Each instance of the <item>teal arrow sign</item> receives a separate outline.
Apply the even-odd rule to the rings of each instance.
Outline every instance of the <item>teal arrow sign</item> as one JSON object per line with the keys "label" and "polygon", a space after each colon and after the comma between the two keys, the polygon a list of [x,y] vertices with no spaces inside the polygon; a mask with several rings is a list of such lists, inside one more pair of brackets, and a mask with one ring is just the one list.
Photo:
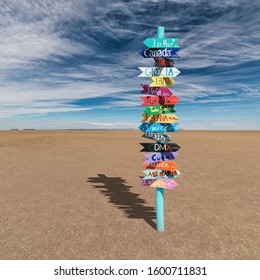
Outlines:
{"label": "teal arrow sign", "polygon": [[179,48],[179,45],[177,45],[177,40],[178,42],[179,38],[148,38],[143,41],[143,43],[149,48]]}

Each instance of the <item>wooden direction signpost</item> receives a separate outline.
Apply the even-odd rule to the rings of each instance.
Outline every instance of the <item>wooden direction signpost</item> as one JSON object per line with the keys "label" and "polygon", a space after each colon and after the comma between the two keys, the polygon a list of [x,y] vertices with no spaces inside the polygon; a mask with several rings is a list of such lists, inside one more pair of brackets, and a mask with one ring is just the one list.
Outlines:
{"label": "wooden direction signpost", "polygon": [[178,132],[177,127],[179,118],[175,115],[174,105],[178,103],[179,99],[175,96],[169,87],[173,86],[174,82],[173,78],[177,76],[180,72],[177,68],[173,67],[174,63],[173,59],[178,58],[177,52],[180,48],[177,44],[178,38],[164,38],[164,27],[160,26],[157,29],[157,38],[147,38],[143,42],[147,48],[141,50],[139,54],[146,58],[154,58],[155,62],[154,67],[138,67],[142,72],[138,77],[149,77],[152,81],[151,85],[141,84],[142,88],[141,94],[146,94],[150,96],[141,96],[144,102],[140,106],[147,106],[144,111],[142,123],[138,128],[144,132],[143,137],[155,140],[157,143],[140,143],[143,147],[142,152],[153,152],[145,155],[146,159],[143,162],[143,172],[146,176],[140,176],[142,186],[149,186],[156,189],[156,224],[158,232],[164,232],[164,189],[172,189],[177,186],[177,183],[171,179],[178,177],[181,173],[178,169],[178,165],[174,162],[168,160],[176,159],[179,154],[177,152],[181,147],[175,143],[170,143],[171,137],[165,132]]}

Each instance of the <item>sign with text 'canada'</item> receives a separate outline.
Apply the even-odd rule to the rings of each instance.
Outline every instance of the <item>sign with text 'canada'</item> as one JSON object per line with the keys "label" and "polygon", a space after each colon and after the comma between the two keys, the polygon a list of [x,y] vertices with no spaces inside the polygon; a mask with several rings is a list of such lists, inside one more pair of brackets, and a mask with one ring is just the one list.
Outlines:
{"label": "sign with text 'canada'", "polygon": [[167,87],[167,86],[169,87],[173,85],[174,83],[174,82],[173,78],[165,77],[150,77],[151,81],[152,79],[152,84],[151,82],[150,87]]}
{"label": "sign with text 'canada'", "polygon": [[164,87],[149,87],[148,85],[142,84],[140,85],[143,87],[143,91],[142,89],[141,93],[146,94],[154,95],[159,96],[169,97],[169,96],[173,95],[173,93],[170,88]]}
{"label": "sign with text 'canada'", "polygon": [[173,159],[176,159],[179,155],[179,153],[177,152],[162,152],[164,153],[159,153],[147,154],[143,155],[146,157],[146,161],[145,159],[144,164],[146,164],[156,162],[165,161]]}
{"label": "sign with text 'canada'", "polygon": [[139,143],[143,146],[143,150],[142,148],[141,152],[175,152],[179,150],[180,148],[180,146],[179,146],[175,143],[159,144],[161,143]]}
{"label": "sign with text 'canada'", "polygon": [[160,58],[179,58],[179,57],[176,53],[181,49],[179,48],[171,48],[155,49],[151,49],[147,48],[139,51],[139,54],[143,56],[145,58],[155,58],[153,57]]}
{"label": "sign with text 'canada'", "polygon": [[173,170],[144,170],[143,172],[145,175],[144,179],[151,179],[168,178],[174,178],[178,177],[181,173],[181,172],[177,170],[171,171]]}
{"label": "sign with text 'canada'", "polygon": [[146,110],[145,108],[144,112],[149,115],[153,115],[168,114],[175,113],[174,106],[175,105],[160,105],[156,106],[150,106],[146,107]]}
{"label": "sign with text 'canada'", "polygon": [[160,133],[169,132],[178,132],[177,128],[175,127],[179,124],[177,123],[172,124],[162,123],[142,123],[138,128],[144,132],[156,132]]}
{"label": "sign with text 'canada'", "polygon": [[172,189],[177,186],[177,184],[174,180],[168,179],[158,179],[156,180],[145,180],[147,181],[151,181],[151,182],[149,186],[152,187],[157,188]]}
{"label": "sign with text 'canada'", "polygon": [[145,106],[162,105],[174,105],[178,103],[179,99],[175,96],[164,97],[160,96],[140,96],[144,101],[141,105],[141,106]]}
{"label": "sign with text 'canada'", "polygon": [[178,166],[175,162],[165,161],[160,161],[162,162],[158,162],[146,164],[143,167],[143,169],[149,169],[166,170],[170,170],[172,171],[178,168]]}
{"label": "sign with text 'canada'", "polygon": [[177,68],[173,67],[137,67],[143,72],[137,77],[149,77],[153,76],[170,77],[176,77],[180,72]]}
{"label": "sign with text 'canada'", "polygon": [[143,118],[142,122],[149,122],[166,123],[174,123],[180,119],[175,115],[173,114],[169,114],[153,115],[148,115],[144,113],[142,113]]}
{"label": "sign with text 'canada'", "polygon": [[165,144],[170,142],[172,140],[170,136],[166,134],[154,132],[145,132],[145,134],[141,137],[149,138],[147,139],[152,139],[160,142],[161,143]]}
{"label": "sign with text 'canada'", "polygon": [[179,48],[179,45],[177,45],[177,40],[178,42],[179,38],[146,38],[143,42],[146,47],[151,48]]}

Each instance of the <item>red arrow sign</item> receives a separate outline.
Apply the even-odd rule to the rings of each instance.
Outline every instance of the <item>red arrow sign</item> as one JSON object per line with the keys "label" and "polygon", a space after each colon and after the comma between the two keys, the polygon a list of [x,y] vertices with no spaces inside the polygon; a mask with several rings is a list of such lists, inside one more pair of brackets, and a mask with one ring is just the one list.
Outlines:
{"label": "red arrow sign", "polygon": [[141,96],[141,97],[144,101],[145,102],[141,104],[141,106],[145,106],[162,105],[173,105],[175,104],[180,100],[175,96],[164,97],[160,96]]}
{"label": "red arrow sign", "polygon": [[154,169],[167,170],[171,170],[173,171],[178,168],[178,165],[174,162],[164,161],[160,161],[162,162],[158,162],[146,164],[143,167],[143,169]]}

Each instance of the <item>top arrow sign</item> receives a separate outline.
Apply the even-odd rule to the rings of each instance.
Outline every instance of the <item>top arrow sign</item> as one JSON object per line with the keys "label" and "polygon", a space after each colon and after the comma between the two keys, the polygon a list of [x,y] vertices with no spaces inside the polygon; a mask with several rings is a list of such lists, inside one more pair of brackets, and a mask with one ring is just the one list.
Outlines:
{"label": "top arrow sign", "polygon": [[143,41],[143,43],[149,48],[179,48],[179,45],[176,44],[179,39],[180,38],[148,38]]}

